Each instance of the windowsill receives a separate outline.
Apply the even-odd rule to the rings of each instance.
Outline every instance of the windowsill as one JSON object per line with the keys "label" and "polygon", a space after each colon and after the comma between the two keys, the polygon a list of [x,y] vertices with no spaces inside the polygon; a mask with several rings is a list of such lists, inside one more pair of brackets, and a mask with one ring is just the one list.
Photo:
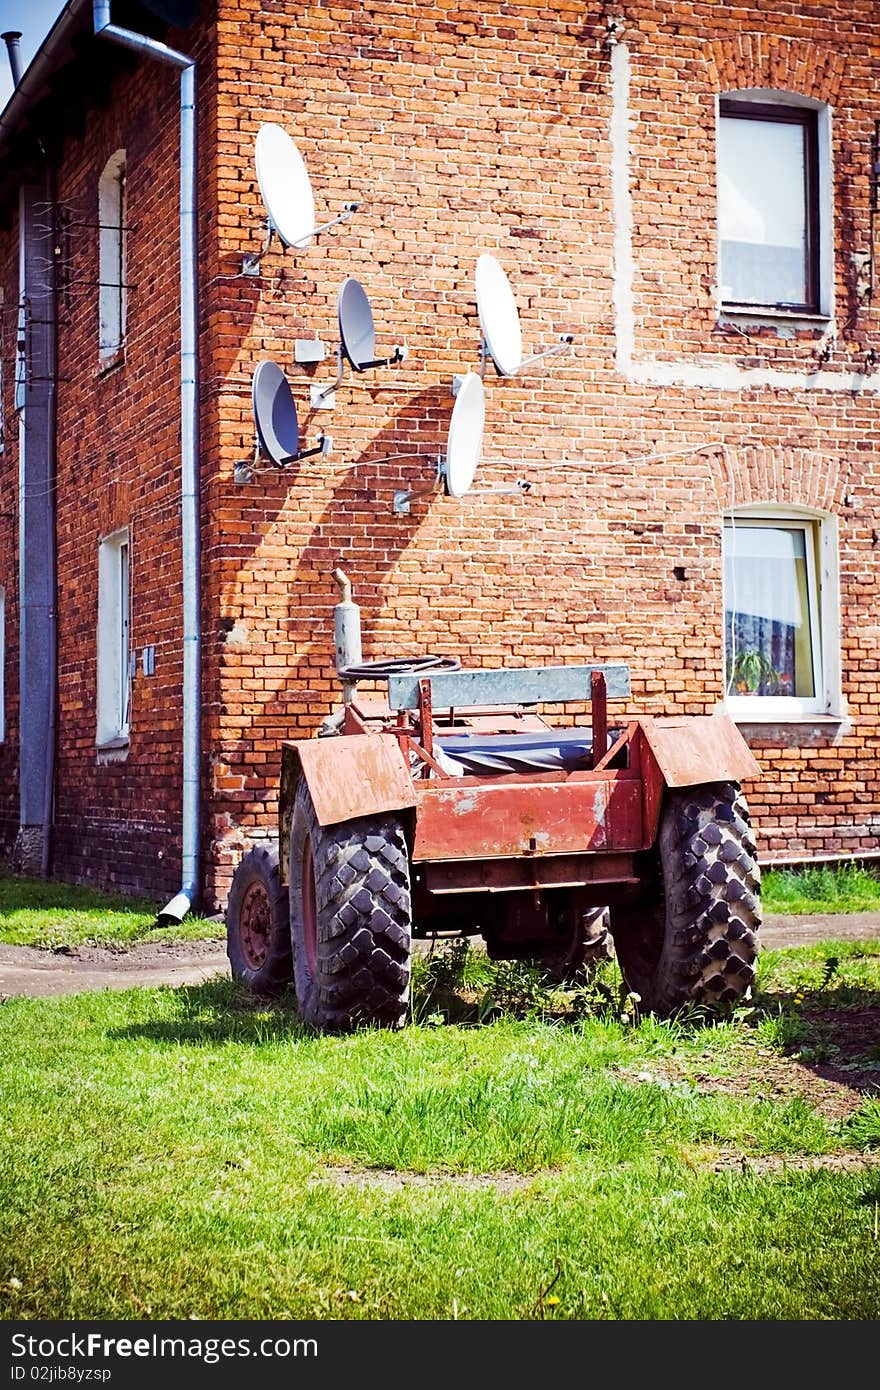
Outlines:
{"label": "windowsill", "polygon": [[113,354],[101,359],[100,363],[95,375],[98,380],[112,373],[125,364],[125,348],[122,347]]}
{"label": "windowsill", "polygon": [[851,726],[850,717],[844,714],[775,712],[771,711],[757,711],[753,714],[740,710],[732,711],[721,705],[721,709],[728,714],[748,742],[750,737],[757,740],[768,741],[792,748],[830,743],[849,733]]}
{"label": "windowsill", "polygon": [[832,322],[832,315],[795,309],[779,308],[772,306],[754,306],[721,304],[718,315],[718,321],[722,326],[725,322],[732,321],[739,325],[747,322],[757,326],[801,328],[817,331],[825,331]]}
{"label": "windowsill", "polygon": [[99,764],[123,761],[127,758],[130,744],[130,737],[126,734],[122,734],[101,741],[96,744],[97,760]]}

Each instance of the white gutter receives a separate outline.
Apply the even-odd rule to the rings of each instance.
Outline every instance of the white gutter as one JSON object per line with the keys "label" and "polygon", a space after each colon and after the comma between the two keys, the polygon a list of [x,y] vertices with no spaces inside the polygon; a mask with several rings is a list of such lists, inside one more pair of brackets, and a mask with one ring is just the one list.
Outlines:
{"label": "white gutter", "polygon": [[197,180],[195,153],[196,96],[194,59],[148,37],[110,24],[110,0],[93,0],[94,34],[180,69],[180,196],[181,476],[181,508],[183,599],[183,630],[182,863],[180,892],[157,914],[160,921],[182,921],[199,894],[200,769],[200,661],[201,639],[199,581],[200,547],[198,507],[198,366],[197,343],[197,250],[196,227]]}

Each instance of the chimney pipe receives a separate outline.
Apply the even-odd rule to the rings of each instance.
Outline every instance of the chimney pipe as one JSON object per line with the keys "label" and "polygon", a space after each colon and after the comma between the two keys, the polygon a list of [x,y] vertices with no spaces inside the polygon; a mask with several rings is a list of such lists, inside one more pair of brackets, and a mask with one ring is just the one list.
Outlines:
{"label": "chimney pipe", "polygon": [[13,85],[13,88],[17,88],[21,78],[21,68],[19,48],[19,41],[22,35],[20,31],[5,31],[0,36],[6,44]]}

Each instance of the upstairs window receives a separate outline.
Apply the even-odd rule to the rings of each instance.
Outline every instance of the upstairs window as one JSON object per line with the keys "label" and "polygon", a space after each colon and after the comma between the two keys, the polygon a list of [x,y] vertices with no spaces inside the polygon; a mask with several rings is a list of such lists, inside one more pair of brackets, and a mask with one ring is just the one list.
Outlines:
{"label": "upstairs window", "polygon": [[127,529],[101,540],[99,548],[97,663],[97,742],[99,746],[117,746],[128,742],[131,680],[130,635],[130,587],[129,534]]}
{"label": "upstairs window", "polygon": [[125,150],[119,150],[108,161],[100,178],[98,191],[99,231],[99,353],[102,363],[108,363],[120,355],[125,342],[127,310],[126,273],[126,243]]}
{"label": "upstairs window", "polygon": [[719,104],[718,157],[719,284],[723,306],[736,309],[759,308],[814,314],[823,313],[823,234],[823,185],[827,184],[820,157],[820,112],[812,106],[746,99],[723,98]]}

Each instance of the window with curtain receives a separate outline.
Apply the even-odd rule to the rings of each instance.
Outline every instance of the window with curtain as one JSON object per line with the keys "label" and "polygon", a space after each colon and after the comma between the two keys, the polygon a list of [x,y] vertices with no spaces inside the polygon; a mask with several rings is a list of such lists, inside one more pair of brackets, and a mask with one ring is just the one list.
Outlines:
{"label": "window with curtain", "polygon": [[758,705],[784,707],[792,711],[817,712],[826,706],[826,673],[823,668],[823,606],[818,559],[821,523],[809,519],[736,515],[726,518],[723,534],[725,700],[733,712],[746,715]]}
{"label": "window with curtain", "polygon": [[128,741],[130,721],[129,711],[131,686],[130,629],[130,559],[129,533],[126,528],[102,540],[99,546],[98,595],[97,688],[97,742],[99,746]]}
{"label": "window with curtain", "polygon": [[719,104],[717,159],[720,282],[722,304],[732,307],[768,307],[818,313],[821,309],[820,264],[820,209],[818,115],[815,109],[800,106],[725,98]]}

